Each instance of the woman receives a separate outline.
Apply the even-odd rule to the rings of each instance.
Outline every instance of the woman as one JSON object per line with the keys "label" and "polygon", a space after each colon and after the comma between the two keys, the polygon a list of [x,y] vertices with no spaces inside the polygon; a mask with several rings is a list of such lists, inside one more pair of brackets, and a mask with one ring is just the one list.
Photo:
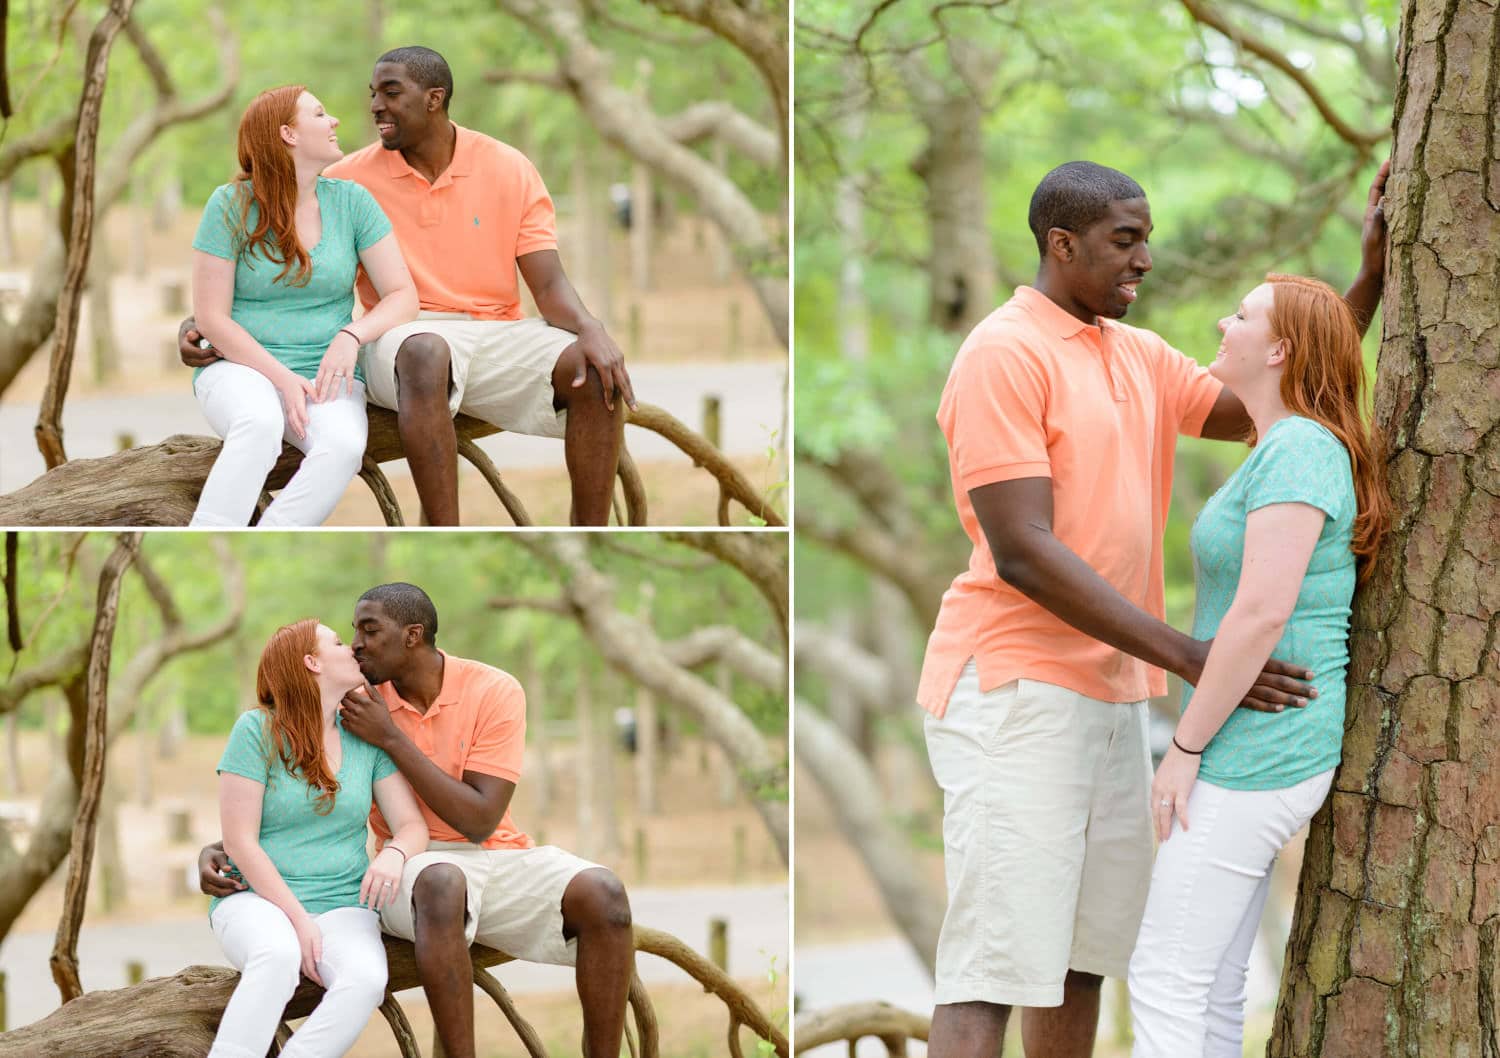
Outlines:
{"label": "woman", "polygon": [[[1244,463],[1206,504],[1191,532],[1197,591],[1193,637],[1214,640],[1199,683],[1188,695],[1173,740],[1153,782],[1151,807],[1161,845],[1129,975],[1137,1058],[1240,1058],[1246,968],[1276,855],[1324,802],[1339,760],[1343,728],[1350,605],[1357,578],[1368,574],[1390,515],[1378,445],[1361,416],[1365,380],[1358,328],[1348,307],[1333,289],[1315,280],[1271,274],[1219,325],[1225,336],[1210,371],[1238,396],[1254,422],[1255,448]],[[1316,696],[1305,707],[1276,715],[1235,708],[1270,655],[1312,670]]]}
{"label": "woman", "polygon": [[[314,526],[326,519],[361,465],[367,430],[363,376],[355,363],[361,345],[416,317],[418,296],[387,218],[366,190],[354,182],[321,178],[321,170],[343,156],[334,133],[339,123],[301,85],[263,91],[247,108],[238,131],[239,176],[212,194],[194,240],[193,305],[197,328],[225,358],[195,373],[194,389],[208,421],[225,443],[206,482],[191,525],[220,527],[248,525],[266,478],[280,454],[283,438],[305,452],[301,466],[260,519],[261,526]],[[355,271],[363,266],[382,300],[358,321],[352,321]]]}
{"label": "woman", "polygon": [[[265,1055],[302,973],[328,991],[282,1053],[335,1058],[349,1049],[383,998],[387,970],[377,914],[395,895],[407,857],[425,851],[429,835],[414,793],[385,753],[345,732],[337,719],[343,694],[364,682],[352,652],[330,628],[308,619],[278,629],[264,649],[256,681],[261,708],[240,716],[218,765],[224,848],[249,889],[212,902],[209,920],[226,956],[242,975],[225,1011],[209,1058],[260,1058]],[[366,853],[366,825],[373,797],[392,829],[392,838],[371,861]]]}

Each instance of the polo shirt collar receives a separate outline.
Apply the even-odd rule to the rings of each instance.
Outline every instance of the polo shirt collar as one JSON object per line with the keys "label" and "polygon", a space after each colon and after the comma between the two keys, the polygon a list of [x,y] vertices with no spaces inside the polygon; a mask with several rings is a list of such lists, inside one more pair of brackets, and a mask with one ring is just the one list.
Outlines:
{"label": "polo shirt collar", "polygon": [[438,651],[444,660],[443,680],[438,695],[425,714],[417,710],[398,694],[392,682],[388,705],[392,713],[404,708],[416,713],[420,716],[431,717],[443,708],[456,704],[459,700],[459,679],[451,659],[440,647]]}
{"label": "polo shirt collar", "polygon": [[1102,333],[1112,321],[1096,318],[1096,324],[1091,326],[1063,309],[1043,293],[1028,285],[1021,285],[1016,288],[1014,298],[1044,326],[1066,340],[1086,331]]}
{"label": "polo shirt collar", "polygon": [[[475,133],[454,123],[455,135],[454,155],[448,167],[431,186],[435,188],[444,186],[454,178],[472,175]],[[415,177],[421,178],[399,150],[385,151],[387,173],[392,178]]]}

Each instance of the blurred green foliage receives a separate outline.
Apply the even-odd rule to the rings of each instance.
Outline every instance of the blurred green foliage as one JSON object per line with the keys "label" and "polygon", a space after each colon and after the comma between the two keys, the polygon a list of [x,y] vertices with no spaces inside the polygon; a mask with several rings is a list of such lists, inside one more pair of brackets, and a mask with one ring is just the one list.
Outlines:
{"label": "blurred green foliage", "polygon": [[[375,59],[389,48],[418,43],[443,53],[454,75],[453,120],[511,143],[531,155],[561,207],[565,207],[573,161],[579,149],[599,148],[600,141],[569,95],[552,88],[526,83],[492,84],[484,75],[496,71],[548,74],[555,66],[548,43],[488,0],[450,0],[439,7],[379,0],[327,0],[311,6],[291,0],[263,0],[255,4],[220,3],[228,29],[238,41],[240,76],[233,98],[223,110],[163,134],[135,169],[149,194],[157,195],[172,181],[181,184],[185,206],[195,209],[236,172],[235,134],[242,111],[258,91],[288,83],[305,84],[342,123],[340,143],[349,152],[376,140],[368,109],[368,79]],[[642,61],[650,64],[648,97],[653,110],[668,115],[704,99],[726,99],[763,124],[773,124],[771,106],[758,73],[739,52],[707,31],[661,14],[649,5],[625,0],[601,0],[590,31],[592,41],[613,56],[612,73],[618,84],[633,88],[640,83]],[[16,115],[7,125],[6,140],[18,138],[76,109],[87,33],[107,6],[97,0],[68,5],[52,0],[19,0],[9,6],[9,77]],[[218,84],[220,59],[209,0],[142,0],[132,16],[155,46],[184,100],[199,98]],[[101,125],[102,158],[120,134],[155,98],[145,67],[123,34],[113,46]],[[783,182],[731,153],[729,161],[734,181],[765,209],[779,208]],[[37,165],[20,169],[15,184],[19,198],[35,194]],[[628,180],[629,161],[611,152],[608,179]],[[67,10],[76,11],[68,29],[59,21]]]}
{"label": "blurred green foliage", "polygon": [[[349,640],[354,603],[362,592],[379,583],[402,580],[418,584],[432,596],[439,615],[439,647],[505,669],[527,683],[534,711],[539,703],[553,721],[572,716],[579,679],[591,680],[596,693],[618,695],[621,707],[634,704],[633,684],[607,667],[576,621],[550,612],[491,607],[496,598],[545,600],[558,597],[561,576],[508,533],[299,533],[249,532],[230,535],[229,548],[245,574],[246,608],[238,632],[215,646],[175,658],[148,688],[142,705],[156,723],[180,706],[193,732],[226,732],[240,710],[253,705],[255,667],[268,636],[282,625],[311,615]],[[657,635],[668,642],[707,624],[731,625],[753,641],[779,653],[779,625],[763,598],[740,574],[696,551],[649,534],[630,534],[625,545],[594,537],[590,561],[616,583],[616,606],[638,613],[647,582],[655,593],[650,610]],[[0,682],[86,637],[93,619],[98,572],[114,541],[106,534],[25,533],[19,541],[19,610],[26,644],[19,657],[7,647],[0,655]],[[186,625],[195,629],[213,623],[227,608],[220,561],[206,533],[148,533],[142,551],[170,589]],[[160,634],[161,620],[137,573],[126,574],[110,671],[114,680],[141,648]],[[786,697],[736,677],[729,692],[758,728],[778,738],[786,732]],[[39,724],[48,691],[31,696],[20,712],[24,726]]]}

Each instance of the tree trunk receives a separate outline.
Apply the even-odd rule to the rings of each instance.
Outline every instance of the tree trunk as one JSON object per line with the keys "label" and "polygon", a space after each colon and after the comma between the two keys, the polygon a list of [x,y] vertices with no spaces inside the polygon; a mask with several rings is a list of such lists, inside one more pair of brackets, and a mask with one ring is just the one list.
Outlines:
{"label": "tree trunk", "polygon": [[1342,764],[1330,803],[1314,821],[1307,848],[1270,1054],[1291,1056],[1496,1054],[1496,942],[1500,921],[1500,737],[1494,728],[1500,671],[1495,648],[1500,598],[1500,340],[1496,293],[1500,288],[1500,128],[1500,11],[1475,0],[1408,0],[1403,4],[1393,170],[1386,198],[1391,233],[1384,330],[1376,392],[1376,417],[1393,444],[1388,469],[1397,517],[1376,572],[1356,601],[1351,646],[1351,690]]}
{"label": "tree trunk", "polygon": [[534,658],[528,658],[524,669],[528,741],[526,782],[535,800],[533,810],[536,819],[544,821],[549,819],[553,807],[554,789],[553,760],[548,726],[546,693],[543,679],[538,671]]}
{"label": "tree trunk", "polygon": [[918,103],[917,112],[927,132],[927,142],[911,167],[925,186],[930,245],[927,266],[929,282],[929,322],[946,331],[965,334],[994,307],[996,266],[987,223],[988,203],[982,124],[985,112],[974,91],[965,85],[940,85],[925,74],[908,73],[908,82]]}
{"label": "tree trunk", "polygon": [[575,722],[577,726],[577,747],[575,757],[577,832],[576,842],[579,855],[589,858],[593,857],[598,846],[598,823],[596,813],[596,776],[594,768],[596,733],[591,688],[593,677],[586,669],[579,669],[577,691],[575,699]]}
{"label": "tree trunk", "polygon": [[[656,700],[649,688],[637,682],[635,689],[635,761],[637,812],[643,819],[659,814],[656,777],[658,762],[658,728]],[[651,609],[655,593],[654,585],[648,581],[641,584],[641,620],[650,623]]]}
{"label": "tree trunk", "polygon": [[590,705],[593,710],[594,756],[593,767],[597,775],[595,816],[599,841],[596,854],[606,862],[617,862],[623,850],[617,809],[616,728],[614,720],[614,705],[621,682],[617,674],[606,671],[601,676],[597,685],[601,691]]}
{"label": "tree trunk", "polygon": [[113,257],[102,232],[93,247],[92,262],[88,278],[91,365],[93,382],[101,385],[113,379],[120,371],[120,353],[115,337],[112,291],[112,283],[115,273]]}

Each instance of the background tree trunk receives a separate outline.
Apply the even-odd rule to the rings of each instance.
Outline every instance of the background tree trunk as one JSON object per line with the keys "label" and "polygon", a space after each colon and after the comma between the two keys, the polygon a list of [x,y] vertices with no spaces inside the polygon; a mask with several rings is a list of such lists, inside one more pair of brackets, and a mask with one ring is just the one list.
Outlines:
{"label": "background tree trunk", "polygon": [[1376,404],[1377,420],[1393,443],[1388,469],[1397,519],[1375,574],[1357,600],[1353,622],[1350,698],[1343,761],[1329,806],[1315,818],[1308,843],[1270,1054],[1291,1056],[1496,1054],[1496,936],[1500,923],[1500,738],[1493,729],[1500,678],[1495,648],[1500,592],[1500,313],[1500,159],[1496,112],[1500,93],[1500,10],[1475,0],[1406,0],[1402,11],[1393,172],[1386,198],[1391,237]]}

